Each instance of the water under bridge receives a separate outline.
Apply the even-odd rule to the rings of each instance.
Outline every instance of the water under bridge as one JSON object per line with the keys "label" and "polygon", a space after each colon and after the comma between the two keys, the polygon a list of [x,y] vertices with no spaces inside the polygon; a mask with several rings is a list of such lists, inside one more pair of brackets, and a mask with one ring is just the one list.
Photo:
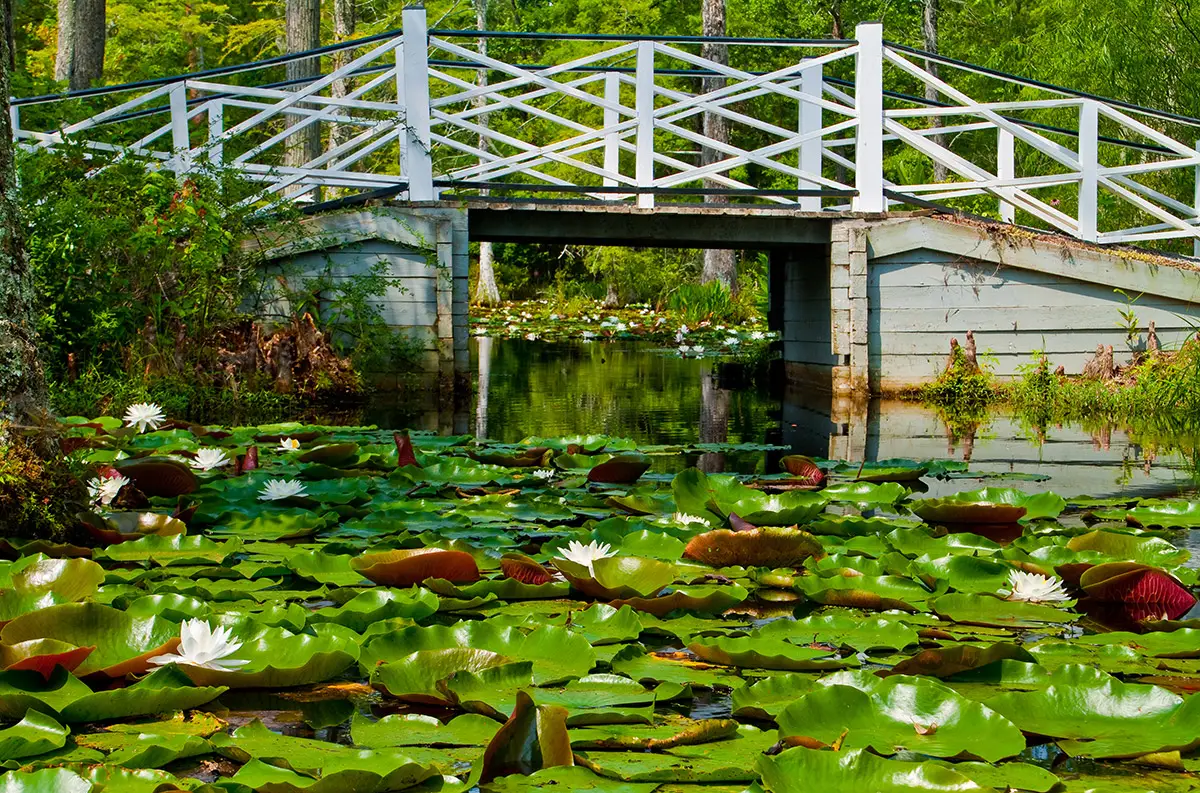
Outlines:
{"label": "water under bridge", "polygon": [[[859,24],[853,40],[708,38],[429,30],[423,8],[405,9],[402,30],[273,59],[179,76],[12,101],[14,136],[24,149],[75,147],[102,167],[129,157],[180,176],[231,169],[253,186],[241,201],[265,213],[296,200],[310,217],[295,231],[264,246],[269,259],[297,263],[288,273],[325,272],[348,279],[383,260],[396,284],[383,301],[391,322],[427,336],[431,366],[460,371],[466,367],[468,243],[474,241],[755,249],[770,253],[771,326],[779,332],[788,376],[843,391],[887,390],[922,382],[938,373],[950,338],[971,330],[1001,376],[1014,374],[1036,349],[1074,373],[1098,345],[1135,348],[1145,340],[1118,326],[1119,312],[1133,307],[1143,328],[1152,320],[1167,346],[1191,334],[1200,296],[1200,248],[1200,120],[1026,79],[891,43],[878,23]],[[724,56],[703,57],[701,43],[724,45]]]}

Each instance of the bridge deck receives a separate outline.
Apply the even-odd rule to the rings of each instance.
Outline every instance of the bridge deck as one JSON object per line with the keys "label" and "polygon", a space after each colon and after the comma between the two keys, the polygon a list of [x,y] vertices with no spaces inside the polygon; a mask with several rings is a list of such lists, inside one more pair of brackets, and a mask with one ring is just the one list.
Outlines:
{"label": "bridge deck", "polygon": [[850,212],[805,212],[786,207],[669,204],[647,209],[616,202],[558,203],[512,201],[508,202],[468,202],[467,207],[471,240],[477,241],[556,244],[616,245],[634,247],[659,247],[777,249],[812,244],[829,244],[831,226],[834,221],[849,219],[880,219],[884,216]]}

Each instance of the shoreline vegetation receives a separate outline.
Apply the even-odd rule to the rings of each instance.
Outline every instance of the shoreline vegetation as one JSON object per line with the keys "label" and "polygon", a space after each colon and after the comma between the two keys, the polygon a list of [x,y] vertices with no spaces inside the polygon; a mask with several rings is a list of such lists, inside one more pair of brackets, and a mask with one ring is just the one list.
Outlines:
{"label": "shoreline vegetation", "polygon": [[1137,435],[1152,439],[1170,437],[1175,444],[1198,435],[1200,411],[1200,341],[1193,335],[1176,350],[1161,350],[1151,326],[1145,351],[1135,350],[1127,361],[1118,364],[1111,346],[1099,348],[1079,375],[1067,375],[1061,366],[1052,370],[1047,356],[1036,352],[1013,380],[1000,380],[988,367],[985,356],[977,356],[970,332],[965,347],[952,338],[945,368],[935,381],[899,395],[939,411],[951,427],[982,423],[990,412],[1007,409],[1041,435],[1050,424],[1078,423],[1084,426],[1123,424]]}

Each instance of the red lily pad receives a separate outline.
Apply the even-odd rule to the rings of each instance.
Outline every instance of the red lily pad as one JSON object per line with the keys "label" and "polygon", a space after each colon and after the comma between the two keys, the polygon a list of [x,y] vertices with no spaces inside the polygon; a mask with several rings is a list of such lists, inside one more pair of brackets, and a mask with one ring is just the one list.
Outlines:
{"label": "red lily pad", "polygon": [[797,528],[765,527],[739,531],[722,529],[705,532],[691,539],[684,552],[684,557],[720,568],[733,566],[778,568],[799,566],[810,557],[819,558],[825,556],[823,546],[813,535]]}
{"label": "red lily pad", "polygon": [[239,455],[235,461],[235,473],[239,475],[247,471],[258,469],[258,446],[249,446],[243,456]]}
{"label": "red lily pad", "polygon": [[646,455],[617,455],[608,460],[594,466],[588,471],[587,480],[590,482],[616,484],[630,484],[635,482],[651,467],[651,461]]}
{"label": "red lily pad", "polygon": [[1162,570],[1136,562],[1114,562],[1094,566],[1083,572],[1080,578],[1080,586],[1087,595],[1098,600],[1148,606],[1165,613],[1176,614],[1186,613],[1196,602],[1196,597],[1177,579]]}
{"label": "red lily pad", "polygon": [[553,574],[534,559],[519,553],[507,553],[501,558],[500,567],[501,571],[506,578],[513,579],[529,585],[539,585],[549,583],[556,580]]}
{"label": "red lily pad", "polygon": [[824,483],[826,478],[825,472],[809,457],[801,455],[787,455],[780,460],[781,467],[795,478],[802,481],[802,484],[817,488],[821,487]]}
{"label": "red lily pad", "polygon": [[39,672],[47,681],[57,666],[62,666],[68,671],[74,671],[97,649],[95,645],[79,647],[53,639],[34,639],[13,645],[0,645],[0,667],[7,671],[23,670]]}
{"label": "red lily pad", "polygon": [[119,473],[131,479],[138,489],[148,496],[172,498],[193,492],[197,489],[198,481],[192,470],[183,463],[162,457],[148,457],[119,462],[116,466]]}
{"label": "red lily pad", "polygon": [[430,578],[440,578],[455,583],[471,583],[480,580],[480,573],[474,558],[464,551],[424,548],[420,549],[395,550],[378,553],[367,553],[350,560],[350,565],[354,570],[377,584],[401,588],[417,585]]}
{"label": "red lily pad", "polygon": [[394,433],[393,437],[397,450],[397,467],[402,468],[411,465],[419,468],[422,467],[415,455],[415,451],[410,436],[406,433]]}

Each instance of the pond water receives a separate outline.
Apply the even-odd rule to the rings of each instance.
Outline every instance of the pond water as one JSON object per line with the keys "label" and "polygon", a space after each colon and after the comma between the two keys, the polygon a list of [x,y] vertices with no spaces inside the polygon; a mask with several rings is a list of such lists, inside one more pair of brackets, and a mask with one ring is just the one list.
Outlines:
{"label": "pond water", "polygon": [[[681,358],[677,353],[645,342],[558,343],[479,337],[471,338],[473,396],[452,410],[435,404],[417,412],[382,395],[363,418],[381,426],[407,426],[515,443],[525,437],[593,433],[632,438],[642,445],[675,445],[701,443],[770,444],[784,449],[657,457],[655,469],[666,474],[694,464],[711,471],[776,472],[778,458],[789,453],[850,460],[950,458],[970,462],[971,471],[989,477],[975,482],[1038,490],[1052,489],[1064,496],[1167,496],[1195,487],[1191,467],[1179,452],[1145,445],[1128,431],[1114,427],[1053,426],[1040,431],[1005,413],[992,414],[979,426],[951,427],[937,412],[900,400],[877,400],[862,404],[838,404],[827,394],[783,388],[781,383],[743,383],[712,359]],[[929,482],[929,495],[949,495],[973,484],[969,481]]]}

